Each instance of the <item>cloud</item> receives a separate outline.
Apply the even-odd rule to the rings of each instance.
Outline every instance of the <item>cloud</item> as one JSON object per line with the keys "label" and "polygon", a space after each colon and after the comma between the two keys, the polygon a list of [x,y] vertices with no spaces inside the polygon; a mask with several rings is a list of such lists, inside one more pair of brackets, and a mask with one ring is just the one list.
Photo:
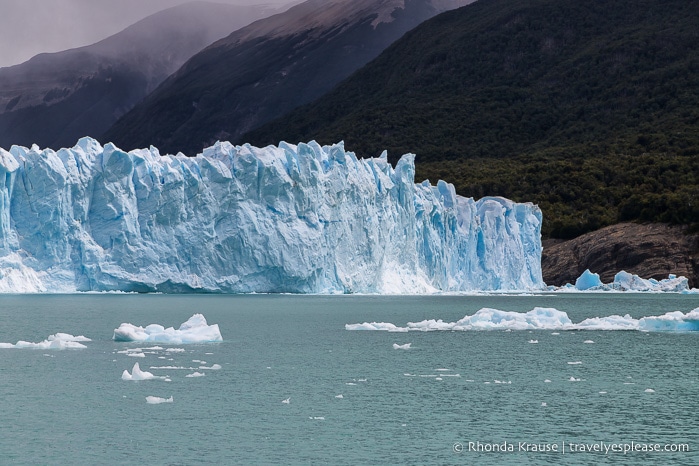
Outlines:
{"label": "cloud", "polygon": [[[145,17],[164,9],[190,1],[184,0],[105,0],[0,0],[0,9],[2,16],[0,23],[3,33],[3,39],[0,43],[0,67],[22,63],[37,54],[45,52],[56,52],[82,46],[89,45],[116,33]],[[244,5],[261,4],[284,4],[289,0],[212,0],[219,3],[227,3]]]}

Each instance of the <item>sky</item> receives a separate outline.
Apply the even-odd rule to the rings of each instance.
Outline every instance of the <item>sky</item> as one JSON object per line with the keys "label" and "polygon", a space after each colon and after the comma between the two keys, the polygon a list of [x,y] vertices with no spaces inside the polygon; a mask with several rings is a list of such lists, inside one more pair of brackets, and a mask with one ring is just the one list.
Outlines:
{"label": "sky", "polygon": [[[2,38],[0,40],[0,67],[9,66],[21,63],[39,53],[48,52],[55,52],[91,44],[118,32],[145,17],[156,12],[192,0],[0,0],[0,28]],[[286,4],[291,0],[211,0],[216,2],[242,5],[265,4]]]}

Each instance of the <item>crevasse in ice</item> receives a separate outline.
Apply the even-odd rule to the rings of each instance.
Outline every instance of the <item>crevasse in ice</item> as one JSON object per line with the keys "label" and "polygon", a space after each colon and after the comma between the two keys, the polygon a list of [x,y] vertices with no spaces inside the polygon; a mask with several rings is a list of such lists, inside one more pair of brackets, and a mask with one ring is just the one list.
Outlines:
{"label": "crevasse in ice", "polygon": [[184,292],[405,293],[471,290],[527,290],[544,288],[541,272],[540,210],[535,205],[491,197],[476,201],[456,195],[453,186],[440,180],[436,185],[414,183],[414,156],[405,154],[393,168],[385,158],[359,159],[340,144],[322,147],[316,143],[260,148],[217,143],[196,157],[161,156],[155,147],[125,153],[110,143],[103,147],[97,141],[83,137],[74,148],[56,151],[13,146],[10,151],[0,150],[0,292],[55,292],[101,290]]}

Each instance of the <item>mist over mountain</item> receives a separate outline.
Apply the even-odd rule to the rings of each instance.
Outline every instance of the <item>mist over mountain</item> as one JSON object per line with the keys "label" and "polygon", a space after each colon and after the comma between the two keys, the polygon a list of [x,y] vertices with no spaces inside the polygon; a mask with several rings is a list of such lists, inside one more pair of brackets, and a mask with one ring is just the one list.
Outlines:
{"label": "mist over mountain", "polygon": [[216,40],[258,19],[279,11],[269,6],[240,6],[198,1],[177,6],[149,16],[118,33],[92,45],[55,53],[37,55],[26,62],[15,66],[0,68],[0,146],[7,147],[13,144],[49,146],[53,147],[72,146],[78,138],[87,135],[100,135],[120,116],[131,108],[193,55]]}
{"label": "mist over mountain", "polygon": [[256,22],[211,45],[193,57],[140,104],[120,119],[102,138],[126,149],[154,145],[167,152],[184,152],[192,155],[218,140],[241,142],[240,135],[317,98],[329,91],[339,82],[374,58],[393,42],[418,24],[446,9],[462,5],[473,0],[309,0],[282,13]]}

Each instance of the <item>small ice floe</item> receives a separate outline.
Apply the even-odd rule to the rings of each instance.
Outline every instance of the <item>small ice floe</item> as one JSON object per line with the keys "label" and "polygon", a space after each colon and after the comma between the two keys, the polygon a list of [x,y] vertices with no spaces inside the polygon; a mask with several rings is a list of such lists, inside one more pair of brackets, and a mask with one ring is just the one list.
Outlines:
{"label": "small ice floe", "polygon": [[135,363],[132,370],[132,373],[129,373],[128,370],[124,370],[122,374],[122,380],[129,381],[154,380],[162,380],[169,381],[168,377],[160,376],[156,376],[150,372],[144,371],[140,369],[139,363]]}
{"label": "small ice floe", "polygon": [[283,404],[290,404],[290,398],[290,397],[283,400],[282,401]]}
{"label": "small ice floe", "polygon": [[544,383],[551,383],[551,380],[547,379],[546,380],[545,378]]}
{"label": "small ice floe", "polygon": [[551,333],[551,335],[560,335],[560,333],[558,332],[555,332]]}
{"label": "small ice floe", "polygon": [[568,380],[571,382],[578,382],[582,381],[582,379],[573,377],[572,375]]}
{"label": "small ice floe", "polygon": [[646,393],[655,393],[655,390],[650,388],[648,388],[643,391]]}
{"label": "small ice floe", "polygon": [[416,377],[416,374],[404,373],[403,375],[407,377]]}
{"label": "small ice floe", "polygon": [[494,380],[494,383],[497,384],[511,384],[511,381],[506,381]]}
{"label": "small ice floe", "polygon": [[450,370],[451,369],[443,368],[436,368],[435,371],[440,372],[449,372]]}
{"label": "small ice floe", "polygon": [[168,353],[179,353],[187,351],[183,348],[167,348],[165,351]]}
{"label": "small ice floe", "polygon": [[208,363],[207,362],[202,360],[196,359],[194,360],[192,360],[192,362],[197,363],[204,365]]}
{"label": "small ice floe", "polygon": [[147,396],[145,401],[149,404],[150,404],[174,403],[173,395],[168,398],[164,398],[153,396]]}
{"label": "small ice floe", "polygon": [[203,377],[205,376],[205,373],[195,372],[194,373],[188,374],[184,377],[190,378]]}
{"label": "small ice floe", "polygon": [[546,407],[547,405],[547,403],[546,402],[542,402],[541,405],[542,407]]}
{"label": "small ice floe", "polygon": [[635,385],[635,383],[633,382],[625,382],[622,384],[627,385]]}
{"label": "small ice floe", "polygon": [[195,370],[198,369],[193,367],[179,366],[151,366],[148,368],[153,369],[174,370]]}
{"label": "small ice floe", "polygon": [[532,339],[528,341],[528,343],[533,344],[538,344],[538,340],[536,340]]}
{"label": "small ice floe", "polygon": [[314,420],[325,420],[325,417],[321,416],[309,416],[309,419]]}
{"label": "small ice floe", "polygon": [[436,377],[435,380],[440,381],[444,380],[443,379],[442,377]]}
{"label": "small ice floe", "polygon": [[146,357],[145,353],[141,352],[130,352],[125,354],[128,356],[131,357],[145,358]]}
{"label": "small ice floe", "polygon": [[607,394],[607,391],[600,391],[597,393],[602,394]]}
{"label": "small ice floe", "polygon": [[594,341],[592,340],[586,340],[582,343],[587,344],[594,344]]}
{"label": "small ice floe", "polygon": [[349,386],[353,386],[357,385],[356,383],[352,382],[348,382],[345,384]]}
{"label": "small ice floe", "polygon": [[342,399],[344,398],[342,394],[339,394],[334,397],[337,399]]}
{"label": "small ice floe", "polygon": [[218,370],[222,369],[222,366],[218,364],[214,364],[209,367],[205,366],[199,366],[199,369],[204,370]]}
{"label": "small ice floe", "polygon": [[397,350],[399,349],[402,350],[409,350],[411,347],[411,343],[406,343],[401,345],[394,343],[393,344],[393,348]]}
{"label": "small ice floe", "polygon": [[583,363],[580,361],[574,361],[570,362],[567,362],[568,365],[580,365]]}
{"label": "small ice floe", "polygon": [[36,343],[19,340],[16,344],[6,343],[0,343],[0,349],[9,349],[13,348],[22,349],[41,349],[45,350],[49,349],[53,350],[74,349],[83,349],[88,347],[79,342],[89,342],[92,340],[83,336],[74,336],[70,334],[62,333],[58,333],[49,336],[45,341]]}

